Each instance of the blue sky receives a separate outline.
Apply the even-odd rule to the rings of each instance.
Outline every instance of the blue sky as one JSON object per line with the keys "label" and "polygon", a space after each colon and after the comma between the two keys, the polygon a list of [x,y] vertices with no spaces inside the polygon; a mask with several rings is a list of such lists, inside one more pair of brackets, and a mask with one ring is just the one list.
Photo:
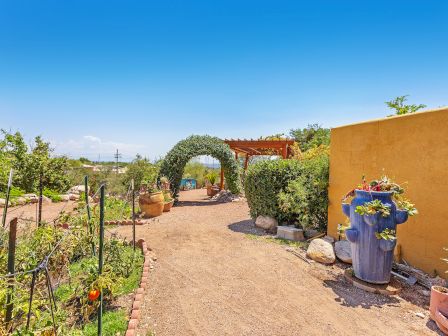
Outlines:
{"label": "blue sky", "polygon": [[0,0],[0,127],[20,131],[29,139],[38,134],[53,142],[58,153],[110,159],[116,147],[129,159],[137,152],[152,158],[165,154],[177,141],[191,134],[210,134],[225,138],[254,138],[316,123],[329,127],[381,117],[390,114],[383,102],[396,96],[409,94],[411,103],[423,103],[432,108],[448,105],[448,26],[446,22],[448,4],[447,0],[421,1],[193,1],[52,1]]}

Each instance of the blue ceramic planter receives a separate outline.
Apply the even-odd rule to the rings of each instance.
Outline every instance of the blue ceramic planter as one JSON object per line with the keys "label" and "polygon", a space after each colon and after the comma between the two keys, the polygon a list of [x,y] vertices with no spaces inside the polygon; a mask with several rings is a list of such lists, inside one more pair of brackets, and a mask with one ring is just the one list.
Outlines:
{"label": "blue ceramic planter", "polygon": [[[384,284],[389,282],[392,267],[393,253],[396,244],[396,240],[390,241],[389,240],[377,239],[375,233],[380,232],[387,228],[395,231],[397,224],[404,223],[408,217],[407,211],[397,209],[391,198],[392,192],[372,192],[359,190],[355,190],[355,196],[350,205],[343,202],[342,207],[344,214],[350,218],[351,227],[345,231],[346,237],[351,243],[351,247],[354,273],[356,277],[366,282],[378,284]],[[390,216],[384,217],[379,213],[372,215],[366,215],[362,216],[354,212],[356,207],[377,198],[384,204],[391,206]]]}

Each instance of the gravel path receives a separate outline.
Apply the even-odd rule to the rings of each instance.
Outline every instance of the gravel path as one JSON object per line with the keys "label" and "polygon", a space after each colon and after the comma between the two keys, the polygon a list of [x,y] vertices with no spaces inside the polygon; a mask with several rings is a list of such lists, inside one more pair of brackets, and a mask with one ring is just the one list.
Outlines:
{"label": "gravel path", "polygon": [[[157,261],[151,273],[150,286],[146,293],[142,313],[143,318],[140,323],[139,335],[151,335],[150,331],[157,336],[196,335],[277,335],[432,335],[436,335],[434,324],[428,321],[427,297],[423,297],[421,306],[414,305],[401,297],[388,297],[367,293],[352,287],[343,280],[341,267],[337,265],[328,267],[316,263],[309,265],[285,250],[284,246],[256,239],[249,239],[245,233],[258,232],[249,218],[247,205],[244,201],[221,204],[207,201],[204,190],[194,190],[181,193],[181,204],[168,213],[145,225],[138,227],[137,236],[145,239],[157,257]],[[119,233],[131,236],[131,228],[122,226]],[[417,316],[418,312],[424,313],[424,318]]]}

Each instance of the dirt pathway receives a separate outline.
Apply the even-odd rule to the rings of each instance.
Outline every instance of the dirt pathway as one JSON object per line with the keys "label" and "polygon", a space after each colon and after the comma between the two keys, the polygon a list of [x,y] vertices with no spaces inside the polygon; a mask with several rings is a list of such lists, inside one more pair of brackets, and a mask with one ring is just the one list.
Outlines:
{"label": "dirt pathway", "polygon": [[[150,224],[138,227],[137,236],[145,238],[157,256],[156,267],[152,270],[150,286],[145,296],[139,334],[147,336],[151,330],[156,336],[195,335],[277,335],[437,335],[432,322],[428,322],[427,311],[399,297],[387,297],[366,293],[347,284],[341,277],[342,270],[336,266],[328,267],[317,264],[310,265],[286,251],[281,245],[260,240],[249,239],[245,232],[256,232],[248,215],[248,208],[245,202],[218,204],[205,200],[205,192],[201,190],[182,192],[180,205]],[[130,227],[121,227],[120,232],[130,236]],[[425,318],[417,317],[416,312],[425,313]]]}

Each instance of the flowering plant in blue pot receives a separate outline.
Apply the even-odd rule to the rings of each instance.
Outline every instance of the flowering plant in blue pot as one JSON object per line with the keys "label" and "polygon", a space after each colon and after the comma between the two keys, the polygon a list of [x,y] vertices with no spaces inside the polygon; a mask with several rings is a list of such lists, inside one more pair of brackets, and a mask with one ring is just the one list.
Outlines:
{"label": "flowering plant in blue pot", "polygon": [[[405,190],[400,186],[392,181],[386,175],[380,179],[367,183],[363,177],[363,183],[344,196],[342,207],[344,214],[350,218],[350,227],[345,230],[345,236],[351,243],[354,276],[364,281],[377,284],[384,284],[389,282],[392,267],[393,253],[396,243],[396,226],[405,222],[409,217],[418,213],[413,204],[403,196]],[[349,197],[353,197],[350,204],[346,201]]]}

